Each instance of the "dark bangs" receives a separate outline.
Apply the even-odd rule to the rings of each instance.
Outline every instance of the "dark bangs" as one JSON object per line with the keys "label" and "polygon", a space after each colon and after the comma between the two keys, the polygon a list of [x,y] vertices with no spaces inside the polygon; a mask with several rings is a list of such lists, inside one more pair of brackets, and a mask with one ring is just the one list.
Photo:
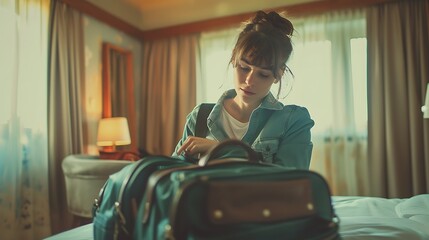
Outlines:
{"label": "dark bangs", "polygon": [[264,68],[271,69],[273,74],[276,79],[280,79],[279,72],[280,69],[284,68],[285,64],[285,57],[280,55],[279,46],[279,42],[273,38],[266,35],[260,32],[249,32],[246,36],[242,36],[235,46],[231,60],[231,62],[235,67],[240,59],[246,59],[249,63],[249,64]]}

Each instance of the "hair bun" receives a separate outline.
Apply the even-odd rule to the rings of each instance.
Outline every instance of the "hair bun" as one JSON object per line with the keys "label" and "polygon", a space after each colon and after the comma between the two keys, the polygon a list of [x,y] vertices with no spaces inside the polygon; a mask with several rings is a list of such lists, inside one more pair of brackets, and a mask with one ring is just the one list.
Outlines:
{"label": "hair bun", "polygon": [[293,26],[291,22],[285,18],[281,16],[276,12],[272,11],[268,13],[266,13],[263,11],[258,11],[255,16],[247,26],[247,28],[249,28],[258,31],[270,30],[273,28],[280,31],[284,34],[288,36],[292,36],[294,30]]}

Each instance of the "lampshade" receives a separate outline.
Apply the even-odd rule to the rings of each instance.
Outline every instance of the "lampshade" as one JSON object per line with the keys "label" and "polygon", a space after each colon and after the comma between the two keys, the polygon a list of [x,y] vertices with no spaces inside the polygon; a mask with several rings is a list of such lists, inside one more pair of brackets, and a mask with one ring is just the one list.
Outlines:
{"label": "lampshade", "polygon": [[129,131],[127,119],[124,117],[114,117],[112,118],[105,118],[100,120],[98,128],[97,145],[100,146],[112,146],[127,145],[131,143],[130,133]]}
{"label": "lampshade", "polygon": [[429,82],[427,85],[426,94],[425,101],[425,105],[421,107],[423,114],[423,118],[429,118]]}

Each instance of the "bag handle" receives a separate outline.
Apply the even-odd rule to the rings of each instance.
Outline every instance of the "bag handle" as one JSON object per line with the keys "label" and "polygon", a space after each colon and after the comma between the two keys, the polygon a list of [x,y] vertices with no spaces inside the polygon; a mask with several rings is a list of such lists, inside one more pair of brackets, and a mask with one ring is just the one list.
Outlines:
{"label": "bag handle", "polygon": [[223,141],[218,144],[214,147],[205,155],[199,160],[198,165],[203,167],[207,165],[209,161],[213,159],[213,156],[215,156],[222,150],[227,147],[233,146],[237,146],[240,147],[246,151],[248,161],[256,163],[260,162],[259,161],[259,157],[258,153],[253,150],[249,145],[239,140],[229,139],[224,141]]}
{"label": "bag handle", "polygon": [[[144,204],[145,209],[142,221],[143,224],[146,224],[148,220],[151,213],[151,209],[154,201],[155,201],[155,188],[162,178],[169,176],[173,172],[180,170],[188,170],[204,168],[215,167],[221,165],[231,164],[239,162],[244,162],[253,164],[257,164],[261,166],[273,166],[270,164],[264,163],[260,163],[258,160],[259,155],[247,144],[241,141],[229,139],[219,143],[219,144],[214,147],[205,155],[199,160],[198,165],[194,164],[185,166],[169,168],[157,171],[151,174],[149,178],[147,186],[144,195],[146,196]],[[231,158],[219,159],[215,161],[210,161],[221,149],[232,146],[239,146],[246,150],[247,155],[247,159],[243,158]]]}

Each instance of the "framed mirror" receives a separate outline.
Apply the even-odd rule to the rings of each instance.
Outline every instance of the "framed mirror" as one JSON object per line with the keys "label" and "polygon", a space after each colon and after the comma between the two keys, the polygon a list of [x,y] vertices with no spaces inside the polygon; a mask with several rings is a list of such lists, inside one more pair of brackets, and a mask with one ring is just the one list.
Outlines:
{"label": "framed mirror", "polygon": [[102,50],[102,93],[103,103],[102,118],[118,117],[127,117],[131,139],[130,150],[134,151],[137,150],[135,102],[134,93],[134,88],[133,84],[134,80],[133,75],[133,57],[131,51],[109,43],[103,43]]}

